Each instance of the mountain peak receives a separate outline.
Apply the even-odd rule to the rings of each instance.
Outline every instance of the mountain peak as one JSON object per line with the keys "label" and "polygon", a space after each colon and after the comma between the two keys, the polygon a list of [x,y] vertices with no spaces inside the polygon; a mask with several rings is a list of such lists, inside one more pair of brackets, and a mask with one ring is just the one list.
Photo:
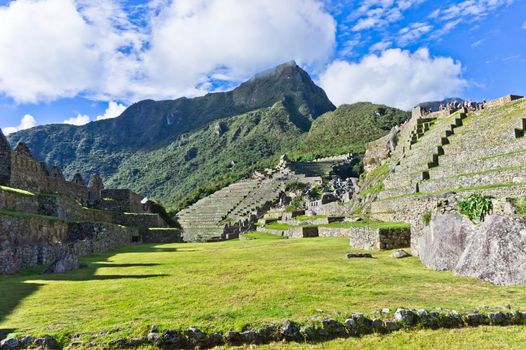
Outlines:
{"label": "mountain peak", "polygon": [[281,64],[277,66],[263,71],[255,74],[249,81],[254,81],[260,79],[266,79],[283,75],[285,73],[296,73],[302,70],[297,64],[294,60],[292,60]]}

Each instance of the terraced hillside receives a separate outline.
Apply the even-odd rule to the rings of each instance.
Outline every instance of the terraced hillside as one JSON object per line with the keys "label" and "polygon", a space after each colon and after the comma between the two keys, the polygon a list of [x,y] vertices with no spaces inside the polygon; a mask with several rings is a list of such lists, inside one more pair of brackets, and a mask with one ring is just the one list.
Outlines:
{"label": "terraced hillside", "polygon": [[255,222],[278,201],[287,184],[292,182],[319,183],[322,177],[328,177],[335,166],[341,163],[341,161],[325,161],[321,162],[290,162],[286,170],[282,169],[267,177],[245,179],[232,184],[200,200],[177,214],[178,219],[183,228],[183,236],[185,241],[209,241],[236,238],[240,232],[252,229]]}
{"label": "terraced hillside", "polygon": [[526,98],[506,103],[499,103],[485,110],[474,112],[459,111],[453,114],[437,113],[419,117],[414,117],[402,128],[398,145],[385,166],[375,169],[376,183],[369,184],[368,192],[376,198],[368,208],[373,217],[387,221],[404,221],[412,224],[412,248],[416,248],[415,242],[418,237],[425,213],[436,209],[437,202],[447,203],[450,198],[460,199],[475,193],[494,197],[496,203],[505,199],[524,196],[526,192],[526,139],[524,135],[526,115]]}

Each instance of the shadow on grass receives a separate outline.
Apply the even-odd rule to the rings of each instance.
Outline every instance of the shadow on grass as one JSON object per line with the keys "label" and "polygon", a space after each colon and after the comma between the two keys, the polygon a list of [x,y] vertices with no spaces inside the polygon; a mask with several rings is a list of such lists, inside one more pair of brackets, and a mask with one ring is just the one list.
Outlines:
{"label": "shadow on grass", "polygon": [[[45,283],[29,282],[32,281],[88,281],[126,279],[143,279],[169,276],[165,274],[126,274],[126,268],[158,266],[161,264],[155,263],[143,263],[115,264],[110,261],[111,257],[120,253],[174,252],[179,252],[178,249],[169,247],[165,248],[153,245],[131,245],[133,246],[122,247],[106,253],[94,254],[85,258],[88,262],[87,266],[77,270],[59,274],[42,274],[46,267],[42,266],[24,270],[14,275],[0,276],[0,322],[4,322],[23,300],[39,290]],[[119,268],[123,269],[122,274],[98,275],[96,273],[99,268]],[[17,329],[3,328],[0,331],[0,339],[2,339],[10,333],[15,332]]]}
{"label": "shadow on grass", "polygon": [[99,263],[97,262],[92,265],[98,268],[116,268],[137,267],[143,267],[158,266],[162,264],[154,263],[143,263],[123,264],[104,263]]}

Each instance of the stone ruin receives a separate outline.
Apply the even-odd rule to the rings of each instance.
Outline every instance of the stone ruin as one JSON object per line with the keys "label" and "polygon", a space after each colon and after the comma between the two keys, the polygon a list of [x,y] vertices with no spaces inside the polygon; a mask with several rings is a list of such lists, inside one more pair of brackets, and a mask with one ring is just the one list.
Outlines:
{"label": "stone ruin", "polygon": [[[13,149],[0,129],[0,186],[12,187],[35,193],[56,193],[66,195],[74,198],[84,205],[125,212],[135,212],[140,213],[144,211],[140,196],[127,189],[104,189],[104,185],[100,176],[94,174],[87,185],[80,173],[76,173],[70,181],[66,180],[60,168],[54,164],[50,170],[44,162],[39,162],[25,143],[21,142]],[[102,200],[105,198],[111,198],[112,202]]]}
{"label": "stone ruin", "polygon": [[[391,153],[387,136],[368,145],[364,162],[368,175],[361,184],[364,195],[358,194],[353,201],[354,208],[359,209],[374,219],[389,222],[405,222],[411,225],[411,246],[413,254],[419,256],[423,263],[432,268],[443,269],[437,261],[444,258],[449,262],[444,268],[451,269],[460,274],[472,276],[498,284],[525,284],[524,274],[504,274],[505,269],[518,271],[523,268],[526,257],[523,219],[503,210],[512,201],[526,197],[525,157],[526,141],[524,134],[526,127],[526,99],[512,94],[485,103],[482,109],[469,111],[464,108],[455,111],[449,110],[427,113],[418,107],[413,110],[413,117],[399,128],[397,147]],[[467,234],[462,225],[457,224],[451,215],[459,212],[458,202],[474,194],[491,197],[494,215],[503,215],[509,219],[478,225],[474,225],[472,229],[477,234]],[[507,236],[506,243],[493,234],[497,229]],[[458,247],[454,254],[449,254],[441,247]],[[499,260],[510,262],[507,267],[494,263],[484,263]],[[513,255],[514,259],[502,260],[506,255]],[[453,239],[462,236],[462,245]],[[444,238],[436,240],[441,233]],[[505,247],[501,251],[495,247]]]}
{"label": "stone ruin", "polygon": [[172,220],[165,219],[151,208],[151,202],[147,200],[142,201],[139,195],[127,189],[105,189],[101,177],[94,174],[87,185],[80,173],[75,174],[71,181],[67,181],[59,167],[54,165],[50,170],[45,163],[37,161],[26,144],[20,142],[13,151],[0,129],[0,274],[14,273],[21,269],[40,265],[57,264],[60,268],[51,270],[61,271],[65,262],[75,261],[75,257],[104,251],[132,243],[162,243],[177,242],[181,240],[181,233]]}

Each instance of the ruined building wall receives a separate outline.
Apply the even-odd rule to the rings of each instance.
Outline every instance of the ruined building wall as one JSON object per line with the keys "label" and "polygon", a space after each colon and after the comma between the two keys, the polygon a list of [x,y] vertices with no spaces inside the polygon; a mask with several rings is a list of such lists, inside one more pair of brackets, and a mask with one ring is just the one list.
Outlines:
{"label": "ruined building wall", "polygon": [[0,185],[7,185],[10,183],[11,171],[11,148],[6,138],[0,129]]}
{"label": "ruined building wall", "polygon": [[10,186],[34,192],[49,192],[47,177],[48,178],[47,169],[36,160],[29,149],[25,144],[20,143],[12,153],[11,164],[11,171]]}
{"label": "ruined building wall", "polygon": [[105,199],[111,199],[109,200],[103,200],[104,209],[118,211],[123,212],[140,213],[145,211],[141,202],[141,197],[137,194],[127,189],[106,189],[102,191],[102,197]]}

